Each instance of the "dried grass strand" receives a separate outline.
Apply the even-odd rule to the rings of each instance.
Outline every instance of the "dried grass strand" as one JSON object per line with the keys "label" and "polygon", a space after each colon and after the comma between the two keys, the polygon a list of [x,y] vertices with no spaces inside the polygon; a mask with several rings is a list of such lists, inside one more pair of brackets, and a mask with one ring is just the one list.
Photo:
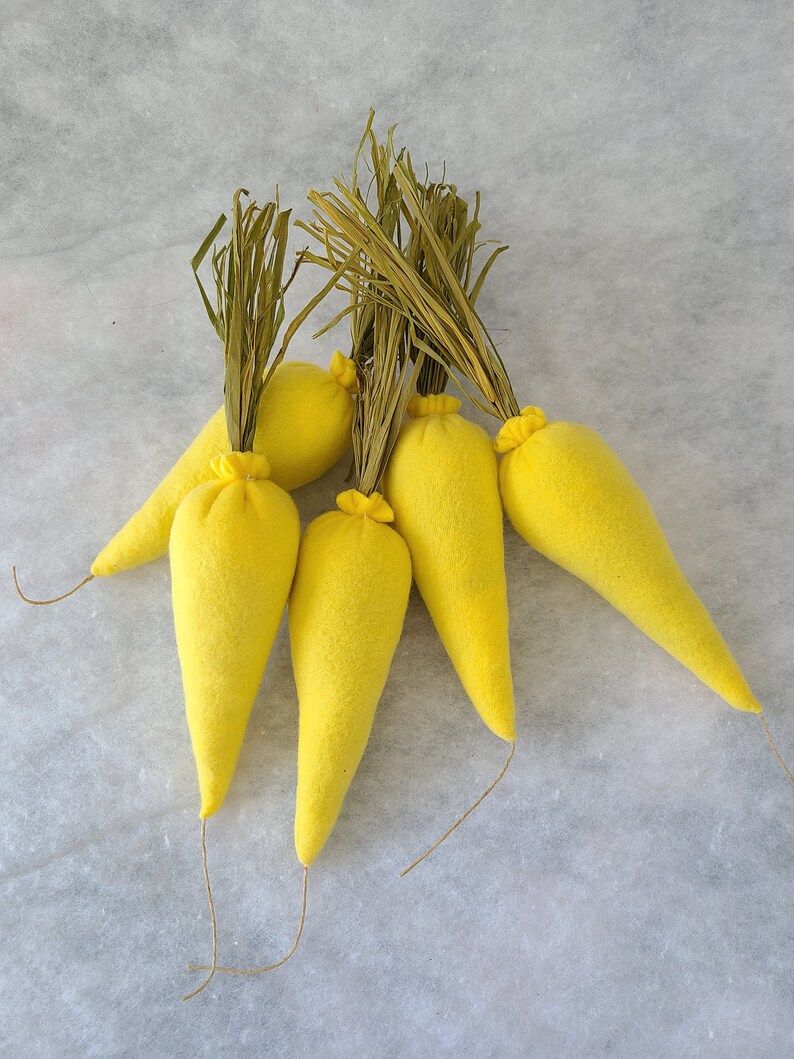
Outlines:
{"label": "dried grass strand", "polygon": [[435,851],[468,817],[488,796],[502,780],[510,767],[515,752],[516,744],[514,740],[510,746],[509,754],[501,770],[495,779],[477,799],[447,830],[438,840],[404,870],[400,874],[400,878],[404,877]]}
{"label": "dried grass strand", "polygon": [[[223,966],[214,966],[215,972],[233,975],[244,976],[256,975],[277,969],[282,966],[293,956],[299,945],[305,924],[307,905],[307,886],[308,868],[304,866],[303,875],[303,885],[301,910],[297,932],[293,944],[285,956],[275,963],[262,967],[250,969],[240,969]],[[210,968],[204,965],[190,965],[189,970],[209,970]]]}
{"label": "dried grass strand", "polygon": [[206,819],[201,820],[201,848],[204,879],[207,896],[212,928],[212,961],[210,966],[201,968],[209,971],[208,976],[197,988],[181,998],[182,1003],[189,1000],[205,989],[210,983],[218,969],[216,965],[217,957],[217,922],[214,903],[208,870],[206,840]]}
{"label": "dried grass strand", "polygon": [[768,742],[771,749],[784,771],[790,782],[794,785],[794,775],[784,760],[777,747],[774,741],[763,713],[760,713],[759,718],[765,733]]}
{"label": "dried grass strand", "polygon": [[[286,352],[287,338],[273,358],[272,352],[285,315],[284,297],[304,258],[299,254],[290,277],[284,282],[284,270],[289,236],[290,210],[279,211],[278,198],[260,207],[253,199],[244,208],[240,196],[248,196],[247,189],[239,188],[233,195],[230,239],[218,250],[213,242],[227,223],[226,215],[220,216],[192,259],[191,264],[207,314],[224,347],[224,403],[229,441],[233,451],[252,451],[260,399],[271,374]],[[199,276],[199,269],[211,248],[211,270],[215,288],[215,305],[210,299]]]}
{"label": "dried grass strand", "polygon": [[12,565],[11,571],[14,585],[19,598],[29,605],[36,606],[42,606],[54,604],[67,598],[73,595],[88,583],[94,579],[95,575],[89,574],[74,587],[65,593],[50,599],[40,600],[33,599],[24,594],[19,584],[15,565]]}

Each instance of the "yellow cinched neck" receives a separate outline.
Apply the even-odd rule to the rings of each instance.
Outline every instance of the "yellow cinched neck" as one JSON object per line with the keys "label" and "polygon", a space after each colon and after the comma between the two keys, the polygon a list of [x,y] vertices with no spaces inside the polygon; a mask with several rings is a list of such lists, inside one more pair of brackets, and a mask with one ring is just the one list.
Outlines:
{"label": "yellow cinched neck", "polygon": [[336,503],[339,510],[350,515],[370,519],[375,522],[389,523],[394,521],[394,512],[381,493],[374,492],[368,496],[355,489],[351,489],[338,494]]}
{"label": "yellow cinched neck", "polygon": [[417,394],[410,399],[407,408],[408,415],[412,418],[421,418],[433,415],[453,414],[458,412],[461,406],[461,400],[446,394],[438,394],[422,396]]}
{"label": "yellow cinched neck", "polygon": [[518,447],[531,437],[535,432],[543,428],[547,422],[546,416],[542,409],[534,406],[527,406],[521,410],[521,414],[507,420],[498,433],[494,441],[494,448],[497,453],[504,454]]}
{"label": "yellow cinched neck", "polygon": [[338,384],[349,393],[353,394],[358,392],[358,380],[354,361],[350,358],[344,356],[340,349],[334,352],[329,365],[329,372]]}
{"label": "yellow cinched neck", "polygon": [[266,480],[270,478],[270,465],[264,456],[250,452],[233,452],[212,458],[210,466],[215,475],[220,479],[227,482],[238,480]]}

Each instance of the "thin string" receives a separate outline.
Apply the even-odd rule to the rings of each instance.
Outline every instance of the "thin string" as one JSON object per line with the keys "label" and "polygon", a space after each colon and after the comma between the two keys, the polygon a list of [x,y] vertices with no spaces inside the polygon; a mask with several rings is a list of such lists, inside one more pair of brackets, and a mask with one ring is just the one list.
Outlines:
{"label": "thin string", "polygon": [[15,565],[12,565],[12,576],[17,593],[22,600],[28,604],[37,606],[53,604],[65,599],[72,595],[93,579],[95,575],[90,574],[72,589],[62,595],[46,600],[37,600],[27,597],[22,591],[19,585]]}
{"label": "thin string", "polygon": [[[239,969],[222,966],[213,966],[213,970],[222,973],[241,976],[254,975],[274,970],[284,965],[293,955],[298,947],[304,927],[307,905],[307,887],[308,867],[304,867],[303,878],[302,904],[298,929],[292,946],[286,955],[277,962],[270,965],[252,969]],[[189,965],[189,970],[209,970],[210,968],[204,965]]]}
{"label": "thin string", "polygon": [[441,845],[489,795],[504,777],[511,763],[515,750],[516,744],[513,740],[507,759],[498,776],[478,798],[434,844],[428,849],[409,866],[400,873],[400,878],[404,877]]}
{"label": "thin string", "polygon": [[794,785],[794,776],[779,752],[772,737],[767,722],[762,712],[759,717],[765,733],[768,742],[774,754],[778,760],[790,782]]}
{"label": "thin string", "polygon": [[211,981],[217,969],[216,965],[217,955],[217,924],[214,903],[208,871],[206,845],[206,819],[201,820],[201,843],[204,878],[210,912],[212,928],[212,961],[210,967],[201,968],[210,972],[202,984],[181,999],[184,1002],[199,994]]}

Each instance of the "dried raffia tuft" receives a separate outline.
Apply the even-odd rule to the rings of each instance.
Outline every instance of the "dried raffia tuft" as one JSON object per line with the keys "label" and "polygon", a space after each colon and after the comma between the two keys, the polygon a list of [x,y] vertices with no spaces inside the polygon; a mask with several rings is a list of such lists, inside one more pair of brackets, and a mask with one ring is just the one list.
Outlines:
{"label": "dried raffia tuft", "polygon": [[457,236],[461,244],[444,245],[425,199],[429,187],[418,180],[407,152],[394,157],[390,132],[386,149],[394,159],[391,172],[401,194],[401,215],[410,233],[405,251],[384,229],[354,182],[335,181],[336,191],[308,193],[314,207],[312,223],[298,225],[322,245],[323,254],[307,254],[307,259],[345,277],[337,286],[351,294],[352,303],[328,327],[352,308],[354,291],[367,291],[371,300],[390,307],[406,316],[410,347],[467,378],[482,396],[468,395],[481,409],[504,420],[519,413],[518,403],[496,347],[473,305],[494,259],[506,248],[496,248],[467,292],[472,273],[459,278],[457,254],[467,254],[466,239],[474,254],[473,232],[479,230],[478,205],[465,231]]}
{"label": "dried raffia tuft", "polygon": [[[353,425],[354,472],[357,488],[367,496],[377,490],[412,393],[412,382],[421,368],[424,354],[409,356],[408,319],[400,307],[380,297],[383,278],[364,249],[351,244],[345,259],[336,259],[330,248],[325,258],[305,252],[305,259],[331,269],[340,280],[349,280],[348,272],[356,271],[358,282],[336,284],[349,293],[349,305],[317,333],[323,334],[346,316],[350,317],[351,355],[355,361],[359,383],[359,393]],[[386,144],[379,144],[372,129],[374,111],[370,111],[369,119],[355,155],[350,185],[352,195],[369,214],[371,199],[372,219],[385,239],[393,242],[396,253],[402,253],[402,197],[394,173],[394,163],[404,157],[404,151],[396,152],[392,140],[393,129],[389,130]],[[365,187],[359,179],[360,165],[366,156],[371,178]],[[299,221],[297,225],[316,237],[316,232]]]}
{"label": "dried raffia tuft", "polygon": [[[476,192],[474,212],[470,220],[468,203],[459,195],[454,184],[442,182],[416,186],[422,211],[460,285],[474,306],[493,262],[508,248],[497,244],[476,277],[474,265],[476,252],[489,243],[476,241],[479,229],[480,194]],[[422,278],[450,308],[454,308],[454,301],[449,292],[447,277],[441,273],[435,255],[419,226],[414,226],[408,246],[407,257]],[[444,366],[445,350],[437,348],[430,334],[421,333],[422,342],[433,347],[438,359],[427,356],[417,381],[417,389],[420,394],[425,395],[443,392],[448,378],[448,369]]]}
{"label": "dried raffia tuft", "polygon": [[372,354],[365,362],[356,362],[359,381],[359,395],[353,425],[353,445],[355,472],[357,487],[364,495],[369,495],[378,489],[390,455],[397,438],[412,391],[410,380],[422,361],[423,353],[414,364],[407,355],[407,321],[401,313],[375,302],[374,306]]}
{"label": "dried raffia tuft", "polygon": [[285,315],[284,296],[301,263],[300,255],[287,282],[282,281],[288,242],[290,210],[279,211],[277,200],[260,207],[252,200],[244,209],[240,197],[249,193],[241,187],[233,196],[231,239],[217,251],[213,246],[211,264],[216,290],[216,304],[214,308],[198,274],[198,270],[215,239],[227,222],[226,214],[221,215],[203,242],[191,263],[208,316],[223,344],[225,365],[224,388],[225,410],[231,451],[249,452],[253,450],[257,411],[262,393],[272,372],[286,352],[286,340],[265,371]]}
{"label": "dried raffia tuft", "polygon": [[[369,274],[369,281],[351,288],[352,321],[358,321],[357,330],[352,329],[353,355],[357,365],[360,394],[353,426],[354,467],[359,490],[367,495],[377,490],[399,431],[412,390],[411,380],[421,368],[423,353],[413,365],[409,357],[407,319],[402,311],[383,302],[376,296],[382,279],[364,254],[359,261],[362,276]],[[351,187],[364,209],[374,187],[374,216],[381,232],[401,252],[401,225],[402,197],[394,175],[394,162],[404,156],[404,150],[395,155],[391,128],[385,146],[378,143],[372,128],[374,114],[371,110],[365,132],[354,160]],[[363,196],[359,188],[358,171],[361,156],[365,143],[369,145],[372,180]]]}

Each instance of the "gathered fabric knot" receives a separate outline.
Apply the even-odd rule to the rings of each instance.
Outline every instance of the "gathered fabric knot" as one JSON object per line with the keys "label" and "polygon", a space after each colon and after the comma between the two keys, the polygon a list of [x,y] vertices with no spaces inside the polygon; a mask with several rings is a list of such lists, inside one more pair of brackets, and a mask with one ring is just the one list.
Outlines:
{"label": "gathered fabric knot", "polygon": [[215,457],[211,460],[210,465],[215,475],[222,480],[229,482],[237,480],[266,480],[270,478],[270,466],[266,458],[262,455],[251,452],[233,452]]}
{"label": "gathered fabric knot", "polygon": [[497,434],[494,443],[494,448],[497,453],[506,453],[520,446],[537,431],[543,428],[547,422],[546,416],[542,409],[534,406],[527,406],[521,410],[521,414],[507,420]]}
{"label": "gathered fabric knot", "polygon": [[339,494],[336,498],[336,503],[339,510],[350,515],[370,519],[376,522],[387,523],[394,521],[394,512],[381,493],[373,492],[368,496],[356,489],[349,489]]}
{"label": "gathered fabric knot", "polygon": [[433,415],[453,414],[458,412],[461,406],[461,400],[443,393],[424,396],[417,394],[412,397],[408,403],[407,408],[408,415],[412,418],[421,418]]}
{"label": "gathered fabric knot", "polygon": [[351,358],[346,356],[338,349],[333,355],[329,365],[329,371],[337,383],[350,394],[358,393],[358,380],[355,363]]}

